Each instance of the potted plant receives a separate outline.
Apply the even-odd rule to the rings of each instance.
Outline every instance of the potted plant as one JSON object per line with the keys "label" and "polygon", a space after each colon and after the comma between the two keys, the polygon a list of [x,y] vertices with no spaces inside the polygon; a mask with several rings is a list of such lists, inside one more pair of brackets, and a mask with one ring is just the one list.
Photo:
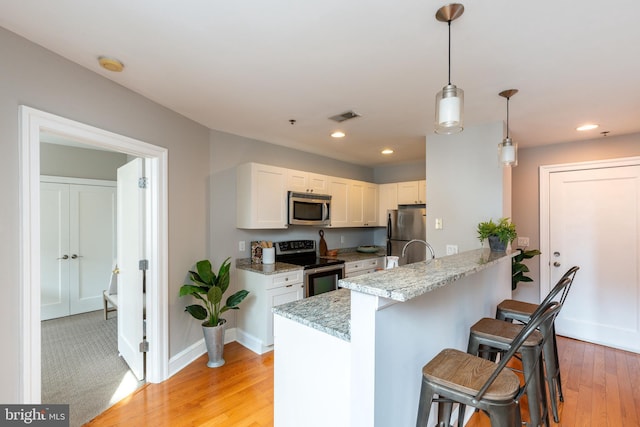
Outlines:
{"label": "potted plant", "polygon": [[478,238],[482,243],[485,239],[489,239],[489,245],[492,251],[505,251],[508,244],[512,242],[517,236],[515,225],[510,222],[509,218],[502,218],[495,224],[491,218],[488,222],[480,222],[477,228]]}
{"label": "potted plant", "polygon": [[529,251],[519,248],[517,249],[520,253],[512,258],[512,290],[516,289],[519,282],[531,282],[534,280],[524,274],[531,270],[522,262],[525,259],[530,259],[542,253],[538,249],[527,250]]}
{"label": "potted plant", "polygon": [[239,309],[238,305],[242,302],[249,292],[245,290],[240,290],[227,298],[226,303],[222,306],[222,297],[229,287],[230,277],[229,273],[230,265],[228,257],[219,268],[217,275],[213,272],[210,260],[203,260],[196,263],[196,271],[188,271],[193,284],[184,284],[180,289],[179,293],[180,297],[190,295],[201,301],[204,305],[195,304],[186,306],[185,310],[195,318],[203,321],[202,325],[209,358],[208,367],[221,367],[225,362],[223,358],[224,338],[224,331],[226,320],[219,316],[230,309]]}

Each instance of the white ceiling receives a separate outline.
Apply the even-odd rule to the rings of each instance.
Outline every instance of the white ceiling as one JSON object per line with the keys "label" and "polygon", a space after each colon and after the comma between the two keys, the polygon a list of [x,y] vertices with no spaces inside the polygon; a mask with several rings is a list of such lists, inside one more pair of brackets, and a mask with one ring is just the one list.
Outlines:
{"label": "white ceiling", "polygon": [[[0,0],[0,26],[20,35],[208,127],[359,164],[371,166],[412,161],[425,157],[424,136],[433,133],[435,95],[447,82],[447,25],[434,19],[437,9],[447,2],[428,0],[224,0],[120,0],[98,1],[76,0]],[[504,89],[517,88],[520,92],[510,100],[510,134],[522,147],[596,138],[602,130],[614,135],[640,132],[640,24],[640,2],[636,0],[466,0],[464,15],[452,23],[452,83],[465,90],[465,126],[505,120],[506,101],[497,94]],[[123,73],[111,73],[98,67],[97,56],[114,56],[126,64]],[[327,118],[352,109],[363,116],[338,125]],[[587,121],[601,124],[596,131],[579,133],[574,129]],[[330,138],[329,134],[338,127],[348,134],[341,141]],[[381,156],[380,151],[387,147],[395,150],[394,156]]]}

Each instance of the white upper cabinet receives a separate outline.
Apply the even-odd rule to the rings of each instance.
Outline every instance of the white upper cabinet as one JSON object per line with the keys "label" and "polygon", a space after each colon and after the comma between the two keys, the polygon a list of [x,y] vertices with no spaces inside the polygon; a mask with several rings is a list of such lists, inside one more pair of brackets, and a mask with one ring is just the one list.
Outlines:
{"label": "white upper cabinet", "polygon": [[328,187],[329,177],[319,174],[294,170],[288,170],[287,183],[287,189],[291,191],[304,192],[309,193],[328,194]]}
{"label": "white upper cabinet", "polygon": [[287,229],[287,191],[288,169],[254,163],[248,163],[237,166],[237,216],[236,227],[248,229]]}
{"label": "white upper cabinet", "polygon": [[378,185],[371,183],[365,183],[364,192],[363,211],[364,226],[374,227],[378,225]]}
{"label": "white upper cabinet", "polygon": [[420,181],[410,181],[397,183],[397,204],[426,204],[426,183],[425,179]]}
{"label": "white upper cabinet", "polygon": [[397,209],[398,201],[398,183],[390,183],[388,184],[382,184],[378,185],[379,208],[378,211],[378,226],[386,227],[387,223],[387,211],[391,209]]}
{"label": "white upper cabinet", "polygon": [[350,180],[342,178],[333,177],[329,177],[329,193],[332,197],[331,204],[331,228],[349,227],[348,218],[349,206],[348,197]]}

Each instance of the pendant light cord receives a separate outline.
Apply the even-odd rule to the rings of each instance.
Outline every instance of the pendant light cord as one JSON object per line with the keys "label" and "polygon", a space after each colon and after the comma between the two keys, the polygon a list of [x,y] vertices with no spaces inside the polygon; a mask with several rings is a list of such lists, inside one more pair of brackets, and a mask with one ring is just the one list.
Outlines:
{"label": "pendant light cord", "polygon": [[448,46],[448,85],[451,85],[451,20],[448,21],[448,34],[449,32],[448,39],[449,39]]}
{"label": "pendant light cord", "polygon": [[507,97],[507,140],[509,137],[509,99],[511,98]]}

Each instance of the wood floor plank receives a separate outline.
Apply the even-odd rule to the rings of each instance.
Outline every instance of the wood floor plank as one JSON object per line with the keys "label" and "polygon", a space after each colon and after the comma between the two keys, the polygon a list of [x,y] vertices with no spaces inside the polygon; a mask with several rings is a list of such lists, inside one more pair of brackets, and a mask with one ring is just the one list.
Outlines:
{"label": "wood floor plank", "polygon": [[[200,358],[163,383],[146,385],[85,425],[91,427],[150,426],[157,427],[230,427],[270,427],[274,426],[273,411],[273,352],[258,356],[235,342],[225,345],[225,366],[213,369],[206,368],[206,356]],[[640,355],[561,337],[557,339],[565,401],[559,405],[560,423],[551,422],[550,427],[640,426]],[[473,415],[466,427],[490,427],[489,417],[480,412]],[[526,403],[522,407],[524,420],[529,418]]]}

